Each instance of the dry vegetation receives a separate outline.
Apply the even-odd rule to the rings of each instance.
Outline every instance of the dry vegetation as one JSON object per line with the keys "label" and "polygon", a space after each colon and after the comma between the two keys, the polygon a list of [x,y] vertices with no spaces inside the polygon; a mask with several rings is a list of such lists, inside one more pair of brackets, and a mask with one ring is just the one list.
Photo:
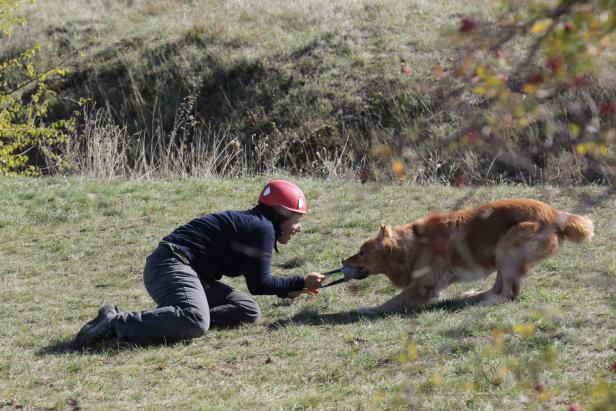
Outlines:
{"label": "dry vegetation", "polygon": [[[546,151],[542,149],[545,131],[541,123],[520,135],[507,136],[516,148],[540,150],[527,153],[533,163],[532,168],[499,154],[447,148],[446,138],[459,127],[463,119],[485,110],[479,99],[467,98],[460,114],[448,109],[443,95],[426,92],[440,74],[439,68],[454,64],[462,53],[452,41],[464,15],[479,19],[492,19],[501,11],[497,4],[478,1],[354,1],[348,0],[289,2],[274,0],[259,2],[229,1],[71,1],[50,0],[33,3],[24,10],[30,23],[18,29],[0,48],[0,57],[6,57],[37,42],[43,46],[36,62],[43,70],[67,58],[68,74],[53,85],[59,93],[51,116],[62,117],[77,111],[83,120],[75,138],[65,148],[67,162],[48,164],[48,172],[131,177],[169,177],[252,174],[279,170],[330,177],[355,175],[361,168],[370,169],[372,179],[397,178],[387,156],[369,154],[384,143],[405,157],[405,178],[411,181],[455,183],[456,175],[464,174],[474,184],[508,181],[531,183],[580,184],[610,180],[607,172],[594,169],[569,144]],[[592,92],[605,98],[614,98],[613,70],[608,65]],[[506,51],[512,61],[521,56],[525,41],[514,41]],[[94,156],[98,162],[102,170],[93,171]],[[76,103],[85,97],[85,107]]]}

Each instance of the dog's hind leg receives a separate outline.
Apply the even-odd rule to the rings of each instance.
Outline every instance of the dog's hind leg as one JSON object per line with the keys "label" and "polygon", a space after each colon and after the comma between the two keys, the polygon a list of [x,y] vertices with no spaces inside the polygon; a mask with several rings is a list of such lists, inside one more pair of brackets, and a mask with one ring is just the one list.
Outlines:
{"label": "dog's hind leg", "polygon": [[502,288],[500,293],[493,293],[485,296],[485,297],[480,303],[480,305],[490,305],[502,303],[516,299],[519,294],[521,278],[526,274],[526,268],[512,262],[498,271],[502,274]]}
{"label": "dog's hind leg", "polygon": [[547,257],[559,248],[559,242],[558,237],[553,227],[545,226],[535,222],[523,222],[514,226],[498,241],[495,254],[498,270],[501,275],[502,287],[499,293],[485,298],[482,304],[487,305],[513,300],[519,297],[521,278],[526,275],[529,269],[539,261]]}
{"label": "dog's hind leg", "polygon": [[493,296],[501,294],[503,287],[502,275],[499,269],[496,275],[495,281],[491,289],[482,292],[471,296],[471,301],[476,302],[482,302],[483,300],[491,298]]}

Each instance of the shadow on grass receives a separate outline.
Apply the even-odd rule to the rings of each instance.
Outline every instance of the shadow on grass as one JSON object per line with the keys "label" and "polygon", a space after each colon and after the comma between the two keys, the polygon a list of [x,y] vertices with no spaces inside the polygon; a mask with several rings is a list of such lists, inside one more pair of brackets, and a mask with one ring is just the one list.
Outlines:
{"label": "shadow on grass", "polygon": [[141,344],[137,344],[122,342],[115,339],[100,343],[88,348],[76,348],[73,344],[73,339],[56,341],[38,350],[35,355],[39,356],[60,355],[75,353],[73,354],[93,355],[102,354],[113,355],[140,347],[152,347],[164,345],[166,346],[175,345],[183,345],[190,344],[192,340],[182,340],[171,342],[153,342]]}
{"label": "shadow on grass", "polygon": [[428,305],[407,310],[403,312],[396,312],[371,316],[367,316],[354,311],[334,313],[320,313],[314,310],[307,310],[298,313],[291,318],[278,320],[266,326],[270,329],[279,329],[291,324],[314,325],[343,324],[354,323],[361,320],[368,320],[394,316],[413,316],[421,312],[442,310],[444,311],[455,312],[477,304],[477,300],[473,296],[457,299],[443,300]]}
{"label": "shadow on grass", "polygon": [[[405,311],[371,316],[367,316],[353,311],[323,314],[315,310],[307,310],[298,313],[291,318],[276,321],[267,325],[267,329],[279,329],[291,324],[314,325],[337,325],[354,323],[363,320],[375,320],[379,318],[394,316],[413,316],[419,313],[440,310],[454,312],[476,305],[476,300],[471,297],[457,299],[443,300],[429,305]],[[72,339],[55,341],[38,350],[36,356],[62,355],[72,353],[88,355],[102,354],[113,355],[139,347],[147,347],[165,345],[190,344],[192,340],[182,340],[174,342],[154,342],[140,345],[120,342],[114,339],[90,348],[74,348]]]}
{"label": "shadow on grass", "polygon": [[61,341],[56,341],[52,343],[47,346],[43,347],[36,352],[36,356],[57,355],[61,355],[70,353],[78,352],[82,350],[75,349],[72,343],[72,340],[59,340]]}

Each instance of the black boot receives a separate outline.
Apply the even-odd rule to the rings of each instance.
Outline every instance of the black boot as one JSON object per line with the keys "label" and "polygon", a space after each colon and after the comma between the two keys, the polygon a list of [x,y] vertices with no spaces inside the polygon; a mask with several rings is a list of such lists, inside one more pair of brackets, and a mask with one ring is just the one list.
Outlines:
{"label": "black boot", "polygon": [[116,337],[116,333],[114,320],[118,315],[118,310],[116,306],[109,304],[104,304],[99,310],[97,317],[84,325],[75,337],[73,343],[76,348],[80,348],[89,347],[99,342],[111,339]]}

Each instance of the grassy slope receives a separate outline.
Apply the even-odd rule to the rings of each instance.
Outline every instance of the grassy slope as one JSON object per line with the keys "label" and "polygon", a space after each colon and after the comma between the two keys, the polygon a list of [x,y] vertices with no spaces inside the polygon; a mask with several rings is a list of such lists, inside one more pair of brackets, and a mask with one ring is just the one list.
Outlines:
{"label": "grassy slope", "polygon": [[[404,104],[392,104],[400,98],[408,99],[410,83],[430,76],[432,67],[442,62],[447,43],[438,37],[456,26],[462,14],[490,13],[482,1],[416,1],[320,0],[289,3],[283,0],[269,0],[265,2],[142,0],[124,2],[45,0],[26,8],[30,24],[16,31],[4,49],[21,48],[36,41],[43,45],[41,56],[43,66],[53,64],[63,57],[79,49],[84,53],[70,61],[70,73],[62,87],[61,96],[75,98],[88,97],[115,112],[117,120],[139,130],[152,125],[152,114],[168,127],[183,98],[197,88],[199,120],[229,124],[232,130],[249,136],[253,133],[271,133],[274,129],[298,131],[305,138],[336,138],[342,127],[399,127],[407,121]],[[411,80],[400,75],[399,65],[404,60],[413,70]],[[369,114],[373,118],[361,118],[361,114]]]}
{"label": "grassy slope", "polygon": [[[615,361],[616,253],[614,249],[616,206],[613,196],[586,211],[594,221],[598,235],[592,243],[579,246],[567,244],[557,256],[539,266],[523,287],[520,301],[492,308],[462,307],[454,303],[438,304],[420,313],[365,319],[348,313],[353,307],[383,302],[394,290],[381,278],[328,289],[316,298],[301,298],[291,302],[273,297],[257,297],[265,316],[260,323],[233,330],[216,330],[191,343],[141,348],[104,347],[89,353],[71,352],[65,345],[82,324],[94,315],[99,304],[109,300],[128,310],[153,306],[141,283],[142,262],[163,235],[189,219],[213,210],[249,208],[264,178],[174,182],[108,182],[57,178],[53,179],[0,179],[0,313],[0,406],[15,406],[102,409],[166,408],[237,409],[433,409],[542,407],[542,400],[559,410],[574,400],[586,406],[601,400],[604,391],[600,381],[614,382],[609,365]],[[335,268],[342,257],[352,253],[364,238],[374,232],[379,222],[401,224],[435,209],[447,210],[470,192],[446,187],[384,186],[302,180],[311,209],[302,232],[274,258],[274,271],[282,275]],[[584,194],[595,196],[601,191],[595,188],[562,189],[504,186],[479,189],[463,206],[508,196],[526,196],[547,200],[564,209],[575,210]],[[505,354],[493,355],[490,335],[497,328],[507,335]],[[468,290],[488,288],[489,281],[453,287],[443,297],[454,300]],[[531,323],[538,329],[533,337],[514,333],[514,325]],[[419,353],[415,362],[401,359],[410,340]],[[542,399],[532,385],[539,378],[549,394]],[[246,290],[240,280],[228,281]],[[513,370],[522,376],[516,381]]]}

